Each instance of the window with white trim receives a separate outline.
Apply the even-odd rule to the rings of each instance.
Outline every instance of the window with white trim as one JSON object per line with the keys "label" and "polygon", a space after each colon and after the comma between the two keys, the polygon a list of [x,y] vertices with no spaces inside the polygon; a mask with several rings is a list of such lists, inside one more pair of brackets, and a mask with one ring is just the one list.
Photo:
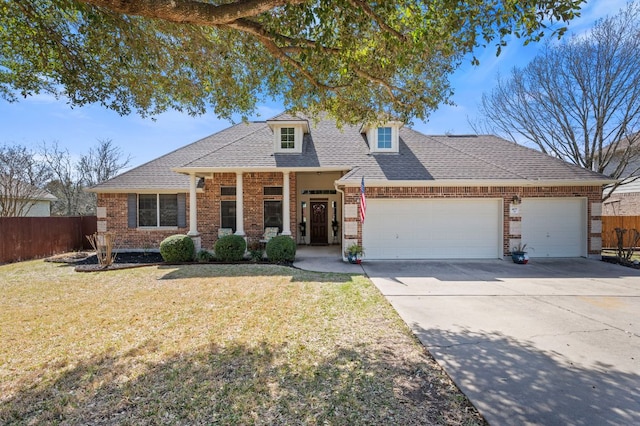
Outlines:
{"label": "window with white trim", "polygon": [[177,194],[138,194],[138,226],[143,227],[178,227],[178,200]]}
{"label": "window with white trim", "polygon": [[298,125],[288,124],[284,125],[278,124],[274,124],[272,128],[274,136],[274,153],[287,154],[293,154],[302,153],[304,130],[302,125]]}
{"label": "window with white trim", "polygon": [[289,149],[293,150],[295,147],[295,128],[291,127],[284,127],[280,129],[280,148],[284,150],[289,150]]}
{"label": "window with white trim", "polygon": [[402,122],[390,121],[388,122],[380,123],[379,125],[363,126],[360,133],[365,133],[371,153],[398,153],[400,145],[399,138],[400,127],[402,127]]}
{"label": "window with white trim", "polygon": [[382,150],[383,149],[392,149],[392,127],[378,127],[377,130],[377,148]]}

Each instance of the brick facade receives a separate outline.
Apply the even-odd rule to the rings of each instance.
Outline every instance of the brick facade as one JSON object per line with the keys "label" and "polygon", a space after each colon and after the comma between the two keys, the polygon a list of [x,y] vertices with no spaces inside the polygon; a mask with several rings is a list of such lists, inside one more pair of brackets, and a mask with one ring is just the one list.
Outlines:
{"label": "brick facade", "polygon": [[[168,236],[175,234],[186,234],[189,230],[189,225],[185,228],[158,229],[144,228],[129,228],[127,221],[127,193],[116,194],[100,193],[98,197],[98,207],[106,207],[106,218],[98,218],[98,222],[103,222],[106,230],[115,234],[117,248],[139,249],[146,248],[158,248],[161,241]],[[264,186],[283,186],[283,174],[279,172],[243,173],[244,230],[249,244],[258,242],[264,231],[263,204],[265,200],[283,201],[283,195],[263,195]],[[216,241],[221,222],[220,201],[227,200],[235,200],[237,196],[222,196],[220,188],[224,186],[236,187],[236,173],[214,173],[212,177],[205,178],[204,190],[197,192],[197,214],[198,226],[203,248],[211,249]],[[289,175],[290,189],[290,225],[292,236],[295,240],[297,234],[296,215],[298,204],[296,198],[297,189],[295,172]],[[189,216],[189,197],[187,193],[187,223]]]}
{"label": "brick facade", "polygon": [[[510,206],[514,197],[526,198],[555,197],[585,197],[587,201],[587,241],[589,254],[600,254],[599,242],[601,238],[600,229],[595,229],[594,222],[601,221],[601,212],[592,206],[601,204],[601,186],[566,186],[564,187],[366,187],[366,199],[379,198],[417,199],[460,198],[503,198],[503,254],[508,257],[511,249],[510,244],[520,239],[520,235],[511,233],[514,228],[511,222],[519,222],[521,217],[510,217]],[[356,241],[362,245],[362,228],[357,215],[349,217],[345,215],[345,229],[357,229],[357,234],[345,234],[345,243]],[[360,187],[347,187],[345,191],[345,205],[359,205]],[[357,226],[349,226],[347,222],[354,222]]]}
{"label": "brick facade", "polygon": [[[98,231],[101,231],[101,227],[105,225],[105,230],[114,234],[115,238],[114,246],[118,249],[157,249],[161,241],[168,236],[176,234],[187,234],[188,228],[161,229],[155,230],[142,228],[138,229],[128,227],[128,194],[124,193],[119,194],[99,193],[97,199],[97,207],[106,207],[106,218],[98,217]],[[187,218],[189,214],[188,196],[187,198]]]}
{"label": "brick facade", "polygon": [[[516,224],[521,218],[510,216],[510,206],[514,197],[526,198],[541,197],[583,197],[587,199],[587,241],[589,254],[599,254],[600,229],[595,224],[600,222],[602,213],[599,208],[601,201],[601,186],[530,187],[366,187],[367,198],[431,198],[503,198],[503,249],[505,255],[509,255],[511,242],[516,241],[521,237],[513,231],[520,228]],[[188,227],[168,230],[131,229],[127,227],[127,194],[98,194],[98,206],[106,208],[106,219],[97,219],[106,221],[106,230],[116,233],[116,245],[120,248],[157,248],[162,240],[172,234],[188,232]],[[254,172],[243,174],[244,228],[248,243],[258,242],[264,230],[263,204],[265,200],[284,200],[282,195],[263,195],[263,187],[268,186],[283,186],[283,175],[279,172]],[[222,196],[219,189],[223,186],[236,186],[236,173],[214,173],[212,177],[206,177],[204,191],[197,193],[198,211],[198,230],[201,235],[203,248],[212,248],[217,238],[217,231],[220,226],[220,201],[237,199],[235,196]],[[345,210],[343,226],[345,233],[345,245],[350,241],[357,241],[362,245],[362,229],[357,215],[351,215]],[[296,194],[298,193],[296,174],[290,173],[290,227],[292,236],[296,241],[298,230],[296,224],[298,201]],[[358,205],[360,194],[360,187],[346,187],[344,205]],[[187,195],[187,219],[189,216],[189,208]],[[358,230],[351,234],[349,230]]]}

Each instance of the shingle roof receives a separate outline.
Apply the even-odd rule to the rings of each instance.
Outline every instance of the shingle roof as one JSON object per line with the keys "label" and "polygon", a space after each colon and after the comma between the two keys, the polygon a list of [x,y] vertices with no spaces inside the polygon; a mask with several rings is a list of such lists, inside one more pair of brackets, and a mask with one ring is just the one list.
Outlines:
{"label": "shingle roof", "polygon": [[[345,126],[338,128],[333,120],[325,119],[311,121],[310,133],[305,134],[302,154],[273,154],[274,135],[267,122],[242,123],[200,140],[125,173],[96,187],[95,191],[174,189],[188,189],[188,176],[171,172],[171,168],[189,170],[212,169],[228,169],[327,168],[350,170],[340,181],[345,182],[359,182],[362,176],[368,179],[388,181],[492,180],[517,181],[611,181],[607,177],[491,135],[445,136],[428,136],[406,127],[400,129],[400,152],[371,154],[365,136],[360,133],[361,126]],[[293,115],[283,114],[273,120],[296,119]],[[298,113],[300,119],[306,118]]]}
{"label": "shingle roof", "polygon": [[252,123],[242,123],[226,129],[169,153],[117,176],[92,188],[95,192],[114,191],[170,190],[189,190],[189,179],[187,175],[176,173],[170,169],[179,167],[197,158],[204,156],[216,149],[254,132],[266,126],[265,122],[254,122]]}

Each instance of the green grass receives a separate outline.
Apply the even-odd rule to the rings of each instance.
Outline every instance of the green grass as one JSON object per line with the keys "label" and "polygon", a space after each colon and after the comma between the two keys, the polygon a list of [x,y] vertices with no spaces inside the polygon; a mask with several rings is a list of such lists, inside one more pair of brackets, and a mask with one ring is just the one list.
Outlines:
{"label": "green grass", "polygon": [[482,424],[481,417],[426,352],[369,280],[362,276],[310,273],[290,268],[267,265],[193,265],[174,267],[150,267],[98,273],[75,273],[71,267],[37,261],[0,266],[0,424],[330,424]]}

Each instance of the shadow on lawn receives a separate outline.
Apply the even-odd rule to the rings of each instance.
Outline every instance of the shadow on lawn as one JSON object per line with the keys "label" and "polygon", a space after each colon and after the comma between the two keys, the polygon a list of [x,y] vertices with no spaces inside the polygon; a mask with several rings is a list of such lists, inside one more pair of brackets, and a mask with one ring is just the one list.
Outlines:
{"label": "shadow on lawn", "polygon": [[290,267],[271,264],[257,264],[243,263],[241,264],[198,264],[176,265],[160,265],[157,269],[168,272],[160,279],[167,280],[194,278],[225,277],[242,277],[275,276],[291,277],[290,282],[334,282],[341,283],[353,281],[350,275],[338,273],[325,273],[306,271]]}
{"label": "shadow on lawn", "polygon": [[79,363],[51,383],[24,383],[21,391],[0,403],[0,424],[38,424],[53,423],[76,424],[381,424],[470,424],[483,421],[461,395],[452,398],[453,387],[442,383],[443,373],[430,367],[424,362],[402,362],[392,348],[373,350],[361,347],[337,349],[320,363],[307,360],[309,354],[303,345],[271,345],[263,342],[252,346],[233,344],[223,347],[214,345],[151,363],[145,360],[154,356],[158,346],[157,342],[148,342],[120,357],[107,355]]}
{"label": "shadow on lawn", "polygon": [[439,361],[444,360],[446,370],[460,388],[480,410],[490,423],[501,424],[542,424],[605,425],[640,424],[640,374],[631,374],[616,370],[615,366],[601,364],[588,368],[575,365],[558,353],[549,353],[536,348],[532,342],[518,342],[499,332],[474,332],[466,331],[455,333],[438,329],[423,329],[414,324],[413,330]]}

